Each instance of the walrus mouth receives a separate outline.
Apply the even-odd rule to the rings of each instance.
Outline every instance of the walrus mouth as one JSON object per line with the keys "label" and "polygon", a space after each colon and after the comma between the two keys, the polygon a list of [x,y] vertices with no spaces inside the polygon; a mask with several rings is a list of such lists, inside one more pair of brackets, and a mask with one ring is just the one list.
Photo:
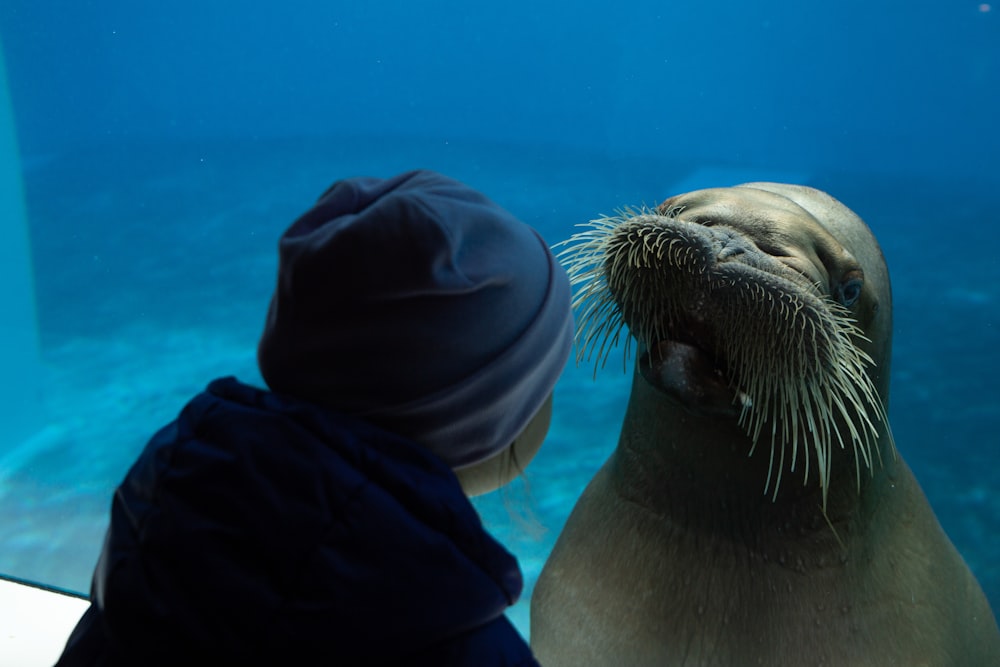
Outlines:
{"label": "walrus mouth", "polygon": [[690,411],[701,416],[717,415],[738,418],[750,398],[734,389],[725,370],[710,352],[702,348],[696,343],[673,339],[657,341],[650,349],[641,349],[638,361],[638,370],[647,382]]}
{"label": "walrus mouth", "polygon": [[787,456],[793,472],[801,455],[805,460],[804,484],[809,481],[810,459],[814,457],[825,504],[833,450],[852,446],[859,488],[862,465],[871,470],[873,447],[878,455],[876,421],[886,421],[885,412],[866,369],[874,363],[858,344],[865,339],[847,310],[809,277],[759,248],[750,237],[731,227],[679,220],[679,210],[624,209],[617,215],[591,221],[585,230],[568,239],[559,255],[576,289],[573,306],[578,318],[577,362],[596,356],[595,373],[628,328],[624,354],[628,358],[633,337],[639,346],[638,370],[645,380],[696,415],[737,419],[752,441],[749,454],[753,454],[760,440],[770,437],[770,467],[764,488],[777,494]]}

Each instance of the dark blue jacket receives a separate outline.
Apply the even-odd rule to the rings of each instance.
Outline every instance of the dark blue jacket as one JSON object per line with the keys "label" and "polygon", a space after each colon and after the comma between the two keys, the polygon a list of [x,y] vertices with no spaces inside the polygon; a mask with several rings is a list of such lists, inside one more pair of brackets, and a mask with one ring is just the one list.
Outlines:
{"label": "dark blue jacket", "polygon": [[110,528],[94,576],[90,607],[70,638],[59,665],[239,664],[417,665],[536,665],[530,650],[503,613],[521,593],[522,579],[516,560],[486,532],[449,467],[419,445],[354,418],[341,416],[289,397],[261,391],[227,378],[215,381],[184,408],[177,420],[155,434],[114,495]]}

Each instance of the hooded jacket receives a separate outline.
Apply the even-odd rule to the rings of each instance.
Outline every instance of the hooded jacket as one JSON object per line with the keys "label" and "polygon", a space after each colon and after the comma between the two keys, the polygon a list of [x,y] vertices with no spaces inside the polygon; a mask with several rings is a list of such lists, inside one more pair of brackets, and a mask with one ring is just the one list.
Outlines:
{"label": "hooded jacket", "polygon": [[213,382],[152,438],[113,496],[111,522],[93,580],[90,606],[71,636],[58,665],[249,664],[408,665],[536,665],[529,648],[503,613],[521,593],[522,581],[516,559],[486,532],[450,468],[420,445],[361,421],[291,397],[262,391],[227,377]]}

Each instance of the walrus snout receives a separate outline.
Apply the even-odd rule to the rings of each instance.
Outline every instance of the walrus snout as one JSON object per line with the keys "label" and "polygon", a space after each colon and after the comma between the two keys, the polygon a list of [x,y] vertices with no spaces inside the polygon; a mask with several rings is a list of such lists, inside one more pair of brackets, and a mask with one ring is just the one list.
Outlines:
{"label": "walrus snout", "polygon": [[[746,286],[766,281],[775,290],[775,280],[800,282],[799,289],[812,289],[809,284],[759,248],[750,237],[732,227],[683,220],[666,216],[651,216],[620,227],[614,234],[622,246],[631,248],[630,262],[606,263],[606,283],[619,306],[627,325],[643,346],[636,365],[641,375],[651,385],[695,416],[737,418],[752,404],[748,396],[738,388],[741,372],[731,352],[733,347],[727,340],[738,325],[731,317],[747,310],[740,302],[754,298],[744,290],[730,290],[731,283],[739,282]],[[780,289],[791,291],[794,285],[781,285]],[[756,324],[745,322],[750,332]]]}
{"label": "walrus snout", "polygon": [[716,359],[721,367],[728,368],[731,360],[724,352],[731,347],[728,338],[753,331],[779,339],[787,333],[787,311],[802,311],[804,307],[822,310],[821,296],[808,278],[760,249],[747,234],[724,225],[712,225],[659,215],[644,215],[627,220],[609,233],[604,261],[604,280],[632,334],[654,352],[660,341],[671,340],[692,343]]}

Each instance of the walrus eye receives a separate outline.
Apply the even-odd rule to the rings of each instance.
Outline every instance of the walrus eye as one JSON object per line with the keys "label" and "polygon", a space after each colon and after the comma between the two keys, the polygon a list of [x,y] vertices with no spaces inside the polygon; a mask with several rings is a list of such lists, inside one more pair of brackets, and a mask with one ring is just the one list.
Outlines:
{"label": "walrus eye", "polygon": [[844,307],[850,307],[860,298],[863,285],[863,278],[855,276],[853,276],[841,282],[837,287],[836,294],[838,300]]}

